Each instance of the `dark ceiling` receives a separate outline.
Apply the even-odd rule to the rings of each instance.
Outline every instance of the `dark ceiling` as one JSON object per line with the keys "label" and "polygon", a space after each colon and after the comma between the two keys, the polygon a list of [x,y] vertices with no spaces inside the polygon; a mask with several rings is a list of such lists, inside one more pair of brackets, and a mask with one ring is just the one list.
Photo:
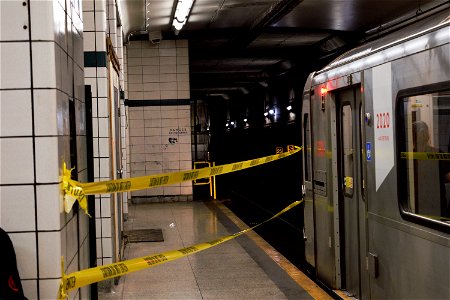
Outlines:
{"label": "dark ceiling", "polygon": [[189,39],[190,75],[192,96],[199,97],[208,94],[226,93],[232,91],[246,92],[255,86],[291,69],[306,73],[321,66],[345,51],[381,33],[402,21],[411,19],[436,7],[449,9],[450,1],[446,0],[195,0],[187,24],[176,36],[171,25],[176,0],[121,0],[122,22],[126,35],[134,38],[145,35],[148,39],[148,32],[161,32],[163,38],[174,38]]}

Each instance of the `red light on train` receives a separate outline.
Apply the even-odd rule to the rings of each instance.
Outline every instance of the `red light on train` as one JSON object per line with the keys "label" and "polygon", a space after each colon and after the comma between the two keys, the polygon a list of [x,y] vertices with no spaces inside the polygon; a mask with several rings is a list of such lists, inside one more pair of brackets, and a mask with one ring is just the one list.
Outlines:
{"label": "red light on train", "polygon": [[327,88],[323,87],[321,89],[321,95],[323,95],[327,93],[328,92]]}

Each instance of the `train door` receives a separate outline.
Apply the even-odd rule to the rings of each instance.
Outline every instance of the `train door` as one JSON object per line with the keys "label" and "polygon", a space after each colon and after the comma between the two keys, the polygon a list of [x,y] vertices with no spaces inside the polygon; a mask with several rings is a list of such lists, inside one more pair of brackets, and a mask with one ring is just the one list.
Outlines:
{"label": "train door", "polygon": [[304,94],[302,106],[302,141],[303,151],[302,155],[303,159],[303,178],[302,193],[304,200],[304,230],[305,252],[305,256],[306,262],[314,268],[316,267],[315,260],[315,237],[313,193],[312,176],[312,149],[311,122],[310,95],[310,91],[308,88]]}
{"label": "train door", "polygon": [[363,195],[363,152],[362,142],[363,138],[362,131],[362,118],[363,112],[360,86],[336,92],[336,135],[334,135],[337,153],[333,157],[334,172],[337,183],[336,199],[338,200],[339,216],[339,226],[340,254],[341,288],[345,289],[349,294],[359,299],[363,297],[362,292],[365,279],[366,268],[364,263],[366,250],[365,227],[366,222],[365,217],[366,206]]}

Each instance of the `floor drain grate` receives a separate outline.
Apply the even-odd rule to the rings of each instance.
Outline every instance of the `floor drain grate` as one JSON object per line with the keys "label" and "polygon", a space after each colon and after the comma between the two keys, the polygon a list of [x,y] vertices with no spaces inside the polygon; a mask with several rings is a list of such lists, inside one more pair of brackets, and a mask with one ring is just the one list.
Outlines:
{"label": "floor drain grate", "polygon": [[147,242],[163,242],[164,238],[162,233],[162,229],[140,229],[136,230],[124,231],[123,234],[125,239],[128,243]]}

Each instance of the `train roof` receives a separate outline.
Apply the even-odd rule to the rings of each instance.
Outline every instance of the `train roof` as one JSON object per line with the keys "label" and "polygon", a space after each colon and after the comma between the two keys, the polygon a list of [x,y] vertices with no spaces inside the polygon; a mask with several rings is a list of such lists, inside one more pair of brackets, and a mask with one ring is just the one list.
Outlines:
{"label": "train roof", "polygon": [[[417,16],[413,23],[403,27],[383,36],[367,42],[362,45],[347,52],[337,58],[325,67],[312,76],[315,77],[322,74],[339,67],[368,56],[406,41],[423,34],[434,29],[443,27],[450,26],[450,13],[448,9],[446,9],[437,13],[420,18]],[[318,76],[323,78],[319,82],[323,82],[324,79],[329,80],[331,76]],[[449,30],[447,40],[450,40],[450,32]]]}

